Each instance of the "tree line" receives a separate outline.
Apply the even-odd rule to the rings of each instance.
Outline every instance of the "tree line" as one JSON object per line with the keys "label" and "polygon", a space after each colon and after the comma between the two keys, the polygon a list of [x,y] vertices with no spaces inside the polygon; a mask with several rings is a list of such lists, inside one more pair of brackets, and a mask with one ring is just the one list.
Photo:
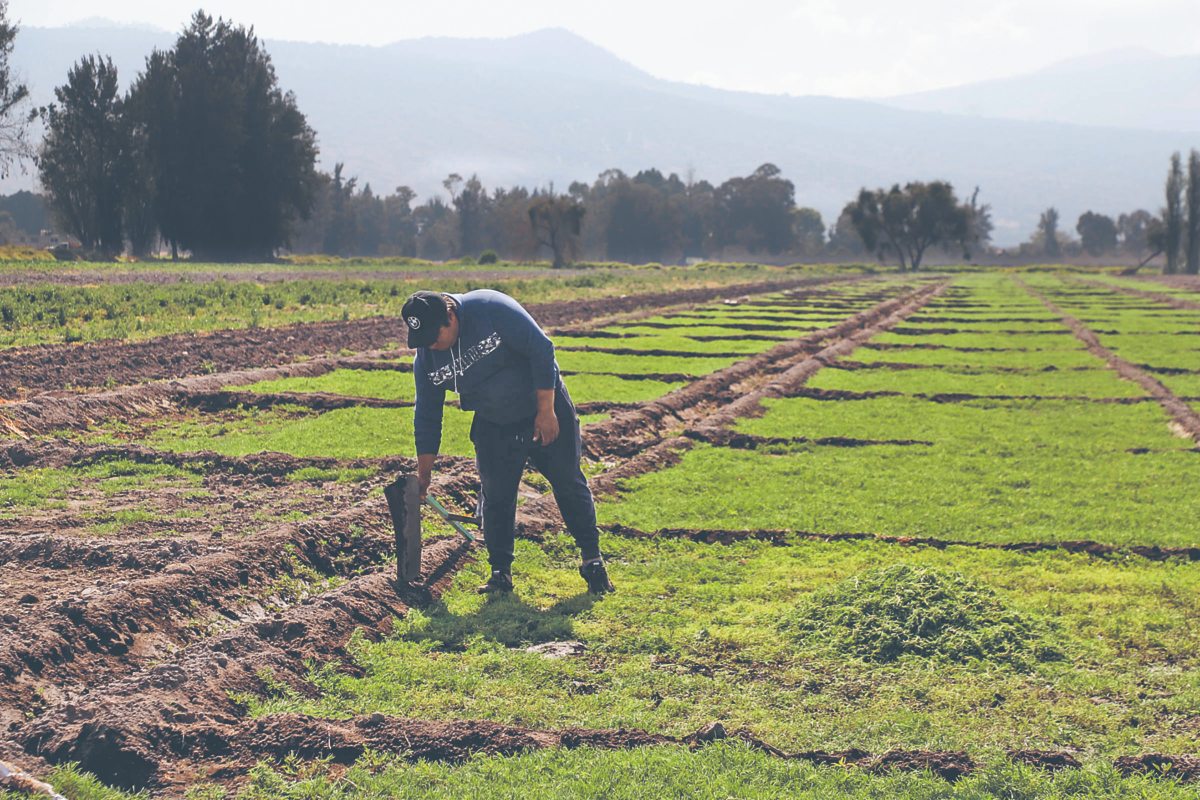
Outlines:
{"label": "tree line", "polygon": [[[318,171],[316,137],[292,95],[279,88],[271,60],[252,30],[197,12],[169,50],[153,52],[124,94],[110,58],[86,55],[71,68],[53,103],[34,112],[47,126],[40,148],[31,147],[21,107],[29,92],[9,74],[7,60],[16,33],[0,0],[0,175],[22,158],[34,156],[49,209],[62,228],[93,254],[109,258],[125,251],[141,258],[165,248],[203,260],[268,260],[281,251],[349,256],[400,256],[439,260],[461,258],[527,260],[549,257],[557,267],[575,260],[678,263],[694,260],[841,260],[874,256],[903,270],[919,269],[932,252],[956,260],[1014,254],[991,250],[991,207],[978,202],[979,188],[963,200],[946,180],[862,189],[828,226],[818,210],[797,205],[795,187],[772,163],[719,183],[650,168],[631,174],[615,168],[566,187],[486,187],[478,176],[448,175],[443,193],[423,200],[407,185],[381,195],[336,164],[331,173]],[[1200,160],[1193,151],[1185,176],[1180,155],[1174,156],[1167,184],[1167,205],[1157,216],[1141,209],[1112,218],[1089,210],[1078,218],[1078,241],[1061,232],[1058,210],[1046,209],[1033,236],[1014,253],[1025,259],[1120,255],[1148,259],[1166,253],[1167,271],[1195,271],[1200,255]],[[0,236],[10,219],[0,206]]]}

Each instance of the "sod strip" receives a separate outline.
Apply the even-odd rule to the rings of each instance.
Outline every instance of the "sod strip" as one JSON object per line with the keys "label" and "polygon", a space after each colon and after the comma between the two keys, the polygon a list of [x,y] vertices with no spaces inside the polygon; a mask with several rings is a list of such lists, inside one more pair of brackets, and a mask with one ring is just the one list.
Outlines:
{"label": "sod strip", "polygon": [[664,430],[679,423],[704,414],[711,408],[729,399],[727,395],[733,387],[764,374],[788,369],[794,359],[805,357],[821,348],[826,341],[844,336],[874,322],[903,302],[903,297],[886,300],[865,311],[860,312],[831,327],[813,332],[742,360],[724,369],[713,372],[683,387],[630,411],[589,427],[583,446],[592,458],[626,457],[642,451],[659,441]]}
{"label": "sod strip", "polygon": [[[946,290],[949,284],[941,282],[911,292],[901,297],[886,301],[830,330],[839,333],[823,337],[822,342],[834,337],[834,342],[812,354],[812,336],[799,340],[733,366],[629,413],[620,415],[591,429],[585,447],[593,453],[593,436],[601,442],[602,453],[634,456],[592,481],[593,494],[616,493],[620,481],[676,462],[681,451],[691,446],[693,436],[718,435],[739,417],[758,412],[762,398],[787,396],[830,360],[847,354],[882,330],[899,323]],[[766,385],[744,395],[730,403],[707,406],[700,401],[724,387],[751,376],[779,358],[770,355],[786,347],[803,359],[789,366]],[[561,524],[552,498],[544,496],[518,509],[519,528],[524,532],[531,533]],[[668,413],[675,422],[689,417],[694,420],[682,434],[651,445],[644,434],[653,425],[658,431]]]}
{"label": "sod strip", "polygon": [[1050,310],[1059,315],[1063,322],[1086,347],[1093,354],[1104,361],[1122,377],[1137,382],[1162,405],[1182,432],[1200,444],[1200,415],[1174,393],[1146,371],[1121,358],[1101,344],[1096,334],[1078,319],[1068,314],[1046,297],[1014,275],[1013,280],[1027,292],[1038,299]]}
{"label": "sod strip", "polygon": [[1148,299],[1174,308],[1200,310],[1200,301],[1193,301],[1160,292],[1138,289],[1132,287],[1104,282],[1072,275],[1067,277],[1075,283],[1102,289],[1119,292],[1126,295]]}

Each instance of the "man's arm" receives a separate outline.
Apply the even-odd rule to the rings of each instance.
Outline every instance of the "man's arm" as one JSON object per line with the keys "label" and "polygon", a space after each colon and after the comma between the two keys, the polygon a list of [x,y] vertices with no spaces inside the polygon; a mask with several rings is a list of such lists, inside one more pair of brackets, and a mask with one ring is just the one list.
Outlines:
{"label": "man's arm", "polygon": [[418,458],[418,475],[421,491],[421,499],[424,499],[431,481],[434,460],[440,448],[445,390],[433,385],[429,378],[426,364],[419,354],[414,361],[413,373],[416,387],[416,398],[414,412],[414,436]]}
{"label": "man's arm", "polygon": [[423,503],[427,495],[431,483],[433,466],[436,457],[436,453],[426,453],[417,455],[417,474],[419,482],[420,495],[420,499]]}

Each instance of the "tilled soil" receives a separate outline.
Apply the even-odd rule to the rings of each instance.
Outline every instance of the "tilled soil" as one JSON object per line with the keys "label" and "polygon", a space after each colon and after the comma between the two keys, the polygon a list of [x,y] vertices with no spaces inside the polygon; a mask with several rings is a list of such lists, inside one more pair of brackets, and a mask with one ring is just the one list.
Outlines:
{"label": "tilled soil", "polygon": [[308,692],[306,660],[323,662],[347,657],[346,647],[356,630],[373,637],[388,632],[392,620],[407,613],[406,594],[421,603],[444,590],[451,565],[468,555],[461,539],[428,543],[423,555],[422,576],[415,586],[397,591],[392,572],[374,571],[277,614],[206,639],[182,650],[174,657],[109,684],[102,690],[57,705],[32,721],[13,727],[12,734],[28,754],[56,763],[75,761],[107,782],[129,788],[165,784],[164,776],[186,782],[198,776],[181,774],[179,761],[221,759],[229,753],[229,732],[245,718],[245,708],[234,698],[237,693],[267,694],[282,682],[301,692]]}

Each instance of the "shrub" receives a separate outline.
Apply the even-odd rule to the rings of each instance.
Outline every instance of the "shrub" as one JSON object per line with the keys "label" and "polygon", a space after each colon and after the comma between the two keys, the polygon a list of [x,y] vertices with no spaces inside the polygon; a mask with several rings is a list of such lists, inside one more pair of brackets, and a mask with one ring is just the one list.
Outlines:
{"label": "shrub", "polygon": [[1059,653],[1040,644],[1040,627],[1005,606],[992,590],[958,573],[895,565],[856,575],[810,597],[781,623],[785,631],[810,646],[879,663],[892,662],[904,656],[933,657],[961,663],[973,659],[1007,662],[1019,667],[1029,667],[1031,660],[1053,660]]}
{"label": "shrub", "polygon": [[499,262],[499,257],[496,251],[492,249],[487,249],[480,254],[476,262],[481,265],[495,264]]}

